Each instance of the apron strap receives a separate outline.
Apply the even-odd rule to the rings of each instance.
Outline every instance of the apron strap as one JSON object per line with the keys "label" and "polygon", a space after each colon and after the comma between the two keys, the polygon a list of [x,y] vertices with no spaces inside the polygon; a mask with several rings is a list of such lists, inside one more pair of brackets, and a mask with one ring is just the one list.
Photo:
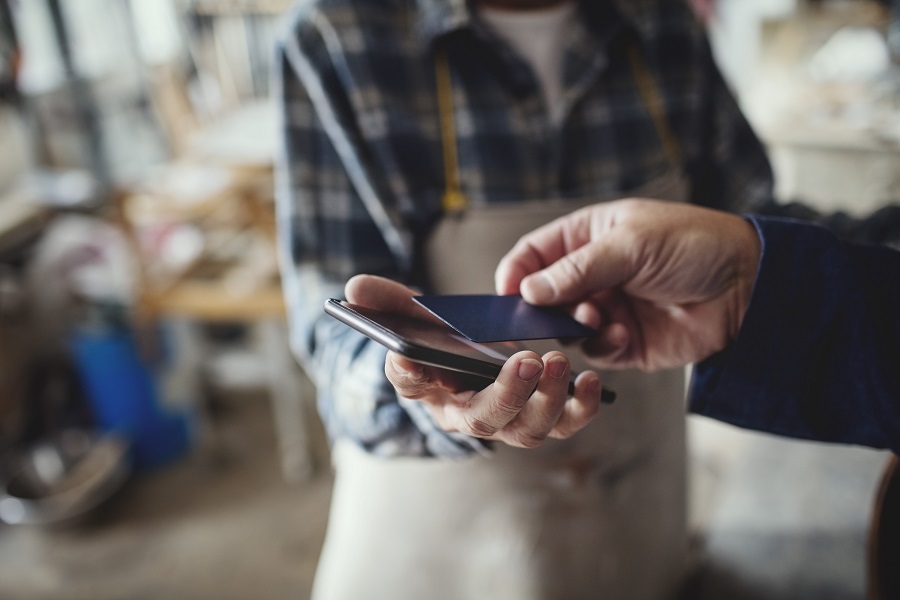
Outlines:
{"label": "apron strap", "polygon": [[441,45],[437,50],[435,57],[437,95],[445,179],[445,190],[442,197],[442,208],[445,213],[458,213],[464,210],[468,205],[468,198],[461,192],[453,103],[451,74],[445,45]]}
{"label": "apron strap", "polygon": [[[460,213],[468,207],[468,199],[461,189],[461,179],[459,169],[454,115],[452,81],[446,47],[442,45],[436,50],[435,59],[436,85],[445,180],[445,188],[442,198],[442,206],[444,213],[453,214]],[[664,151],[672,167],[680,170],[683,160],[683,153],[677,138],[671,128],[666,115],[661,93],[644,61],[636,44],[631,44],[628,49],[629,60],[636,84],[643,103],[650,114]]]}
{"label": "apron strap", "polygon": [[664,151],[673,168],[680,169],[683,161],[683,154],[677,138],[671,128],[665,111],[665,107],[660,91],[651,74],[636,43],[630,45],[627,50],[634,78],[643,102],[649,113],[653,122]]}

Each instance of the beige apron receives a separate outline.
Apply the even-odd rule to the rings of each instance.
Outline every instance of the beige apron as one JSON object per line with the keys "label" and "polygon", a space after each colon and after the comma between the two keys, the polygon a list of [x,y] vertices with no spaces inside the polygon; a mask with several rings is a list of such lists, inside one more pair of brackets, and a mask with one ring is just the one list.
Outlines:
{"label": "beige apron", "polygon": [[[658,600],[673,596],[684,574],[686,541],[684,371],[678,370],[647,374],[635,372],[603,372],[604,384],[618,392],[616,404],[602,407],[596,420],[569,440],[549,440],[534,451],[497,445],[494,457],[475,456],[459,461],[411,458],[385,459],[369,455],[346,441],[335,445],[333,457],[336,474],[328,532],[315,583],[314,596],[317,600],[391,599],[396,600],[534,600],[596,598],[608,600]],[[525,233],[585,203],[529,202],[507,206],[471,207],[442,221],[427,246],[428,264],[436,293],[493,293],[493,272],[500,258]],[[687,190],[681,178],[670,172],[630,195],[684,201]],[[571,348],[567,353],[579,369],[584,368]],[[539,352],[546,351],[552,343],[530,345]]]}

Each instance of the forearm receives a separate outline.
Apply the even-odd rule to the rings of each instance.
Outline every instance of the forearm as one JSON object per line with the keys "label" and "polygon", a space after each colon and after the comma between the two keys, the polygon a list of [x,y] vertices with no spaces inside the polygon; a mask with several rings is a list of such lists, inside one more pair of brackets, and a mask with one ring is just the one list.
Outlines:
{"label": "forearm", "polygon": [[788,221],[756,218],[763,243],[763,254],[755,289],[738,337],[728,349],[696,366],[691,395],[691,410],[734,424],[788,436],[900,450],[900,369],[900,329],[896,307],[900,305],[900,254],[884,248],[844,245],[823,228]]}
{"label": "forearm", "polygon": [[[460,439],[434,427],[423,405],[402,405],[384,375],[385,349],[324,314],[323,305],[328,298],[343,298],[345,282],[354,274],[375,273],[401,280],[405,278],[366,207],[362,203],[315,110],[289,60],[282,54],[275,89],[281,103],[283,126],[282,150],[278,166],[278,210],[282,273],[288,307],[293,351],[316,382],[319,412],[331,439],[347,438],[374,453],[386,455],[421,455],[460,456],[485,449],[483,443],[474,439]],[[330,71],[322,52],[311,50],[309,56],[318,70]],[[368,155],[364,148],[359,147],[359,156]],[[382,181],[375,189],[388,189]],[[323,77],[335,85],[335,77]],[[335,106],[347,106],[336,98]],[[341,90],[329,88],[334,95]]]}

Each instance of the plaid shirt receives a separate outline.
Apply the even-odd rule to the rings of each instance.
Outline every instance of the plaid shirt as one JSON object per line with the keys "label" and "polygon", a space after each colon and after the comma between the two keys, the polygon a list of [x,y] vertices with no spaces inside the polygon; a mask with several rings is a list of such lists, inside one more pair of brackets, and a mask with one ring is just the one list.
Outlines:
{"label": "plaid shirt", "polygon": [[692,180],[692,201],[730,211],[760,211],[772,203],[772,176],[764,151],[737,107],[714,64],[704,32],[684,3],[678,0],[585,0],[580,3],[581,20],[570,35],[562,66],[566,118],[558,128],[552,127],[535,75],[525,61],[470,10],[464,0],[319,0],[303,3],[291,17],[276,58],[276,92],[282,115],[283,146],[278,169],[278,205],[283,279],[290,317],[292,347],[317,385],[319,411],[331,438],[347,437],[378,454],[460,456],[487,449],[482,441],[440,431],[421,404],[398,399],[383,373],[386,350],[322,313],[324,299],[343,296],[343,284],[355,273],[375,273],[424,287],[414,268],[398,260],[364,204],[322,123],[329,120],[315,109],[298,74],[311,67],[335,117],[347,133],[347,142],[361,159],[365,181],[388,215],[392,215],[408,247],[417,247],[441,214],[440,199],[445,187],[433,56],[437,44],[445,46],[452,75],[461,185],[472,203],[514,202],[523,199],[604,196],[637,188],[671,167],[656,128],[639,92],[626,52],[637,47],[659,92],[666,117],[684,155],[681,166]]}

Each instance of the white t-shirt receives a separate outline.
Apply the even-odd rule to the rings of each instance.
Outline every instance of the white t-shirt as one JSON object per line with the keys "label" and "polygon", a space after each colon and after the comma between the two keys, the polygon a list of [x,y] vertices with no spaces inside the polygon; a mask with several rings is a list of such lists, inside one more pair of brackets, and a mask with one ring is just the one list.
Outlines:
{"label": "white t-shirt", "polygon": [[552,123],[557,126],[563,118],[562,101],[563,85],[562,60],[567,41],[567,32],[577,15],[577,7],[575,2],[566,2],[552,7],[534,10],[507,10],[484,6],[478,9],[481,17],[528,62],[535,72],[543,94],[546,107]]}

